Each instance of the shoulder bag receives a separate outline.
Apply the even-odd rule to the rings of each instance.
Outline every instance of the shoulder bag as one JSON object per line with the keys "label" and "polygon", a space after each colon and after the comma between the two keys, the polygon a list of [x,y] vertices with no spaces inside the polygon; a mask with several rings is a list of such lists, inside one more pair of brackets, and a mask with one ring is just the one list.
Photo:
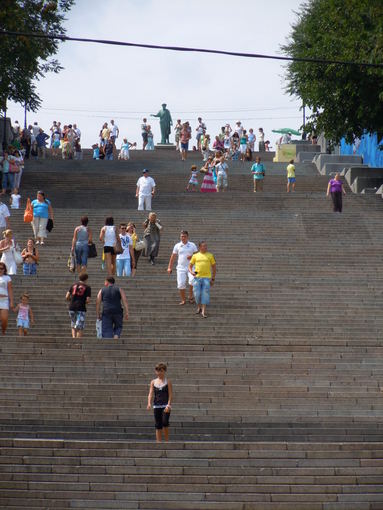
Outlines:
{"label": "shoulder bag", "polygon": [[28,198],[27,201],[25,210],[24,215],[24,222],[27,223],[31,223],[33,220],[33,209],[32,207],[30,198]]}
{"label": "shoulder bag", "polygon": [[123,253],[123,249],[121,243],[121,241],[119,235],[115,228],[116,241],[114,246],[114,250],[116,255],[121,254]]}
{"label": "shoulder bag", "polygon": [[94,243],[89,243],[88,246],[88,258],[96,258],[97,256],[97,252],[96,247]]}

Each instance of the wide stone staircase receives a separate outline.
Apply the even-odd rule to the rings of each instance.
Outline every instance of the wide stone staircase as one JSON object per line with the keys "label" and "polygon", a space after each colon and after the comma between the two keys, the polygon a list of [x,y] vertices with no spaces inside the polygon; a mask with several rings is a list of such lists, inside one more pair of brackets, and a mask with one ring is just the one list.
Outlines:
{"label": "wide stone staircase", "polygon": [[[9,330],[0,345],[0,508],[73,509],[215,509],[220,510],[305,509],[383,509],[382,274],[382,199],[350,194],[345,197],[343,215],[334,214],[326,197],[327,178],[319,175],[312,164],[297,164],[297,191],[288,195],[285,190],[285,164],[266,162],[267,174],[263,193],[253,194],[249,163],[230,162],[228,193],[209,195],[185,192],[191,163],[202,164],[195,153],[183,164],[175,153],[164,151],[134,152],[130,161],[29,161],[23,177],[22,199],[44,189],[55,211],[55,227],[41,253],[37,277],[14,276],[15,301],[27,289],[37,321],[27,337],[16,337],[15,315],[11,313]],[[136,278],[118,280],[127,293],[131,314],[119,341],[95,338],[95,297],[105,278],[100,256],[89,261],[88,272],[92,293],[84,339],[72,340],[65,294],[75,278],[66,267],[73,230],[82,215],[87,213],[96,239],[106,216],[113,215],[116,221],[134,221],[140,235],[146,214],[136,210],[135,183],[144,168],[149,168],[159,190],[152,204],[164,226],[158,262],[153,268],[141,257]],[[175,276],[166,275],[167,262],[181,229],[187,229],[195,242],[205,238],[217,261],[217,276],[206,321],[195,315],[193,305],[179,307]],[[171,420],[171,442],[155,445],[152,414],[145,410],[148,385],[157,362],[166,361],[175,392]],[[12,211],[11,225],[21,246],[32,233],[23,222],[23,210]]]}

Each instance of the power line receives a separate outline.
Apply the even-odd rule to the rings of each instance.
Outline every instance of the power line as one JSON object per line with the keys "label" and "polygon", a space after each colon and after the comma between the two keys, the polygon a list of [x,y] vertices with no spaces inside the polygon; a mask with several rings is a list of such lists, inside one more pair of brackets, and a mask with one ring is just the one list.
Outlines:
{"label": "power line", "polygon": [[[103,111],[94,110],[96,111],[88,110],[75,110],[68,108],[63,109],[49,108],[40,108],[48,112],[60,112],[62,111],[69,112],[71,117],[76,116],[76,117],[95,118],[106,119],[106,114],[99,114]],[[256,116],[258,117],[241,117],[241,121],[258,120],[274,120],[301,119],[301,116],[284,116],[262,117]],[[234,121],[238,120],[238,116],[236,117],[212,118],[204,116],[204,120],[207,122],[212,122],[216,121],[223,122]],[[118,115],[118,120],[131,120],[140,121],[143,117],[136,116],[132,116]],[[105,112],[111,117],[113,113],[117,112],[109,110]],[[12,106],[7,109],[11,110]],[[67,119],[70,115],[66,115]]]}
{"label": "power line", "polygon": [[[204,112],[205,114],[216,113],[238,113],[271,111],[288,110],[296,110],[300,107],[283,107],[261,108],[239,108],[231,110],[217,109],[209,109],[202,107],[198,109],[194,110],[180,111],[171,109],[173,114],[200,114],[200,112]],[[123,114],[134,114],[147,115],[147,110],[134,111],[120,110],[116,110],[112,108],[106,109],[107,110],[94,109],[90,107],[84,108],[71,108],[71,109],[59,107],[55,108],[47,107],[41,107],[40,110],[57,111],[86,112],[99,113],[104,113],[108,114],[112,113]]]}
{"label": "power line", "polygon": [[315,64],[333,64],[349,66],[357,66],[367,68],[383,68],[383,64],[379,64],[363,62],[347,61],[317,58],[312,58],[292,57],[272,55],[249,53],[220,50],[201,48],[196,48],[173,46],[148,44],[88,38],[72,37],[61,34],[57,35],[36,33],[20,32],[5,30],[0,30],[0,36],[24,37],[45,39],[67,41],[81,42],[110,45],[130,47],[136,47],[150,49],[156,49],[183,52],[194,52],[248,58],[266,59],[282,61],[303,62]]}

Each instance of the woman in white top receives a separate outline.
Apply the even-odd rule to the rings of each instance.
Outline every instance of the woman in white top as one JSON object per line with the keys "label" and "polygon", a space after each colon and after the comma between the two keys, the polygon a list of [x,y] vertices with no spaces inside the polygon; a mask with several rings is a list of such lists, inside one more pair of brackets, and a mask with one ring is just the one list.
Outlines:
{"label": "woman in white top", "polygon": [[11,275],[15,275],[17,272],[17,266],[14,254],[15,246],[12,230],[8,229],[3,232],[4,239],[0,243],[1,262],[5,264],[7,269],[7,274]]}
{"label": "woman in white top", "polygon": [[100,240],[104,245],[103,251],[108,275],[116,275],[116,253],[115,248],[117,239],[116,236],[116,229],[114,225],[114,221],[113,217],[107,217],[105,221],[105,226],[101,228],[100,235]]}
{"label": "woman in white top", "polygon": [[1,321],[2,333],[4,335],[6,331],[8,323],[9,308],[13,309],[14,305],[13,300],[13,291],[12,287],[11,278],[7,274],[6,265],[2,262],[0,262],[0,317]]}

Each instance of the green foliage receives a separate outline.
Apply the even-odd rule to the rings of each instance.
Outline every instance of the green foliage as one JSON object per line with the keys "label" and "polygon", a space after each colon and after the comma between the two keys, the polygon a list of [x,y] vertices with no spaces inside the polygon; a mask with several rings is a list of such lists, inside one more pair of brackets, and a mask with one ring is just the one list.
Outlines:
{"label": "green foliage", "polygon": [[[287,85],[286,90],[291,95],[298,96],[314,112],[308,119],[307,131],[324,132],[327,137],[337,142],[344,136],[350,142],[365,131],[372,133],[377,132],[379,137],[383,136],[383,69],[353,66],[305,63],[295,61],[288,64],[286,73]],[[302,5],[297,21],[293,26],[288,42],[282,49],[288,56],[298,58],[310,58],[383,64],[383,0],[312,0]]]}
{"label": "green foliage", "polygon": [[62,68],[57,60],[52,58],[58,51],[58,40],[1,35],[2,30],[50,35],[64,34],[65,30],[62,25],[65,19],[65,13],[69,11],[75,0],[1,0],[0,15],[0,108],[4,109],[8,100],[27,105],[28,109],[36,112],[41,102],[36,89],[36,82],[48,72],[59,72]]}

